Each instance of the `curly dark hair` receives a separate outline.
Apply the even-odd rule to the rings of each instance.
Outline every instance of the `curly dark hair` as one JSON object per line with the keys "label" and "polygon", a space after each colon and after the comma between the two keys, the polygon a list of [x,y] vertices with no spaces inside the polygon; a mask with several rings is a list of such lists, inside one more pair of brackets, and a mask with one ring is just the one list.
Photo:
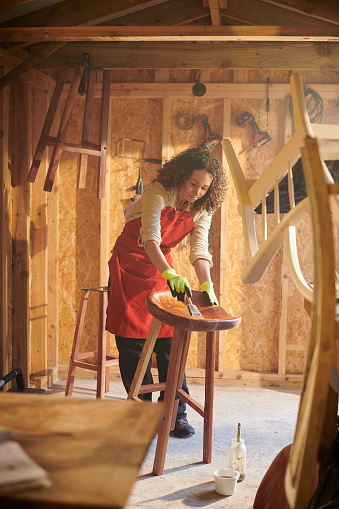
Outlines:
{"label": "curly dark hair", "polygon": [[226,175],[221,163],[213,154],[208,151],[195,148],[190,148],[178,154],[164,164],[157,172],[157,176],[152,182],[159,182],[168,190],[174,188],[180,189],[181,187],[195,170],[205,170],[213,176],[212,181],[210,186],[205,195],[192,204],[192,211],[196,211],[205,210],[210,213],[214,213],[221,204],[224,199],[228,184]]}

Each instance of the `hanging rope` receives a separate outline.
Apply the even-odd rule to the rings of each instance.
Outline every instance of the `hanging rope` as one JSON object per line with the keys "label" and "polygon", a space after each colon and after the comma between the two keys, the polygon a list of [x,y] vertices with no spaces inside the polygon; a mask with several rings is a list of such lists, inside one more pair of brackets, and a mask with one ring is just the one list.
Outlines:
{"label": "hanging rope", "polygon": [[[323,101],[320,95],[314,90],[309,88],[304,88],[304,94],[306,107],[311,123],[321,123],[322,119],[323,111]],[[293,111],[292,100],[290,100],[289,107],[289,111],[293,120]]]}

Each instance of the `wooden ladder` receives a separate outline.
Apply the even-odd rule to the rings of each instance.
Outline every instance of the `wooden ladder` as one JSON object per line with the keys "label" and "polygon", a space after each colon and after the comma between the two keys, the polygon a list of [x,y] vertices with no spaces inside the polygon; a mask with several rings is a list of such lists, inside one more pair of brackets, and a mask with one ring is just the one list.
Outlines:
{"label": "wooden ladder", "polygon": [[65,82],[68,70],[71,64],[63,63],[59,75],[50,104],[28,177],[29,182],[34,183],[46,145],[53,146],[53,150],[43,190],[50,192],[53,186],[56,172],[58,168],[63,150],[80,154],[80,164],[78,184],[78,188],[85,188],[88,155],[93,155],[99,157],[99,166],[97,190],[97,198],[103,198],[105,194],[105,180],[108,122],[109,111],[110,83],[111,74],[109,70],[103,70],[100,119],[99,143],[95,144],[89,140],[90,136],[93,110],[96,78],[96,70],[89,68],[86,95],[81,144],[79,145],[65,142],[66,136],[79,86],[84,70],[84,66],[76,64],[74,70],[58,131],[56,138],[49,135],[59,103]]}

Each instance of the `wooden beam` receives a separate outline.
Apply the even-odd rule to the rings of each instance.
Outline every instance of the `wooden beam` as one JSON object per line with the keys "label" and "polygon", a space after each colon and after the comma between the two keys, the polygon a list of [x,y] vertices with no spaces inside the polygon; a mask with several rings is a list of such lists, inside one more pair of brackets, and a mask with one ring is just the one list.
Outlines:
{"label": "wooden beam", "polygon": [[281,26],[332,26],[339,23],[339,21],[335,18],[325,22],[322,20],[308,16],[305,12],[297,12],[285,9],[280,6],[266,3],[261,0],[243,0],[240,2],[230,2],[227,9],[221,11],[221,16],[232,20],[235,22],[240,22],[251,25],[257,25],[270,26],[275,24],[278,19]]}
{"label": "wooden beam", "polygon": [[0,12],[5,12],[9,10],[13,9],[32,3],[34,3],[34,0],[2,0],[0,4]]}
{"label": "wooden beam", "polygon": [[25,382],[28,386],[29,378],[29,262],[30,238],[30,185],[27,181],[27,175],[30,163],[31,153],[31,127],[32,123],[31,114],[31,88],[28,82],[16,81],[13,83],[12,128],[15,132],[11,149],[12,195],[13,238],[12,242],[13,252],[12,266],[13,270],[12,277],[13,298],[12,305],[12,313],[13,319],[12,332],[13,368],[18,367],[22,369]]}
{"label": "wooden beam", "polygon": [[100,26],[112,26],[116,25],[127,26],[131,25],[138,26],[145,26],[149,25],[160,26],[166,26],[183,25],[187,23],[193,22],[202,18],[210,15],[209,9],[204,7],[201,3],[196,0],[169,0],[170,1],[149,7],[146,9],[133,12],[130,14],[115,18],[100,24]]}
{"label": "wooden beam", "polygon": [[171,101],[169,97],[165,97],[163,100],[162,124],[162,161],[170,160],[172,156],[171,143],[171,129],[170,124],[171,124],[170,120],[171,116]]}
{"label": "wooden beam", "polygon": [[56,51],[66,43],[58,42],[56,43],[51,43],[44,46],[41,50],[37,52],[26,60],[25,60],[20,64],[9,72],[0,79],[0,90],[8,85],[14,80],[18,78],[30,69],[42,61]]}
{"label": "wooden beam", "polygon": [[219,0],[209,0],[209,4],[211,19],[213,27],[214,26],[220,26],[221,24],[220,12],[219,7]]}
{"label": "wooden beam", "polygon": [[[227,294],[227,267],[228,233],[228,192],[227,190],[225,198],[221,205],[219,213],[220,215],[220,231],[218,232],[219,238],[218,240],[220,257],[219,268],[219,276],[220,286],[219,290],[220,296],[220,305],[225,309],[229,309]],[[227,331],[221,331],[218,333],[217,346],[217,371],[222,372],[226,370],[226,339]],[[230,138],[231,110],[231,102],[230,98],[225,98],[223,105],[223,127],[222,134],[223,138]],[[224,151],[222,151],[222,164],[225,169],[228,178],[229,171]]]}
{"label": "wooden beam", "polygon": [[2,25],[19,27],[26,26],[62,26],[77,25],[96,24],[105,20],[121,16],[162,3],[169,1],[167,0],[135,0],[127,2],[124,0],[100,0],[100,2],[94,2],[91,0],[81,0],[80,5],[78,0],[64,0],[59,3],[51,5],[8,21]]}
{"label": "wooden beam", "polygon": [[[29,81],[38,88],[47,89],[51,92],[54,88],[55,84],[55,80],[54,80],[47,75],[41,72],[31,68],[25,71],[21,75],[22,78]],[[6,51],[2,48],[0,48],[0,65],[4,66],[12,70],[13,69],[23,64],[23,60],[18,58],[10,53]]]}
{"label": "wooden beam", "polygon": [[338,4],[337,0],[326,0],[326,2],[300,2],[300,0],[285,0],[281,1],[271,0],[261,0],[264,2],[270,4],[295,12],[306,14],[311,18],[315,18],[326,21],[334,23],[339,23],[339,13]]}
{"label": "wooden beam", "polygon": [[[48,260],[47,247],[47,194],[43,190],[43,184],[46,173],[47,159],[45,154],[42,158],[40,164],[40,172],[37,177],[35,185],[31,188],[31,247],[30,251],[31,255],[30,315],[31,349],[31,370],[33,375],[39,375],[46,374],[47,367],[47,264]],[[32,125],[33,143],[34,148],[37,145],[48,109],[48,95],[46,91],[35,90],[33,104],[33,121]]]}
{"label": "wooden beam", "polygon": [[[8,154],[8,143],[9,135],[8,131],[9,125],[9,89],[0,91],[0,185],[1,187],[0,196],[0,289],[0,369],[2,376],[11,371],[9,348],[10,344],[9,331],[9,290],[8,263],[10,242],[9,221],[9,205],[8,201],[9,195]],[[0,70],[0,76],[6,71]]]}
{"label": "wooden beam", "polygon": [[279,42],[286,41],[297,42],[312,41],[319,42],[323,41],[330,42],[339,41],[339,27],[335,25],[331,28],[319,26],[302,27],[294,26],[185,26],[164,27],[142,26],[135,27],[127,26],[102,27],[94,26],[85,27],[81,26],[61,27],[42,27],[0,28],[0,40],[4,42],[27,42],[31,43],[40,42],[62,41],[69,42],[84,41],[88,42],[95,41],[109,41],[113,42],[124,41],[134,42],[141,41],[166,41],[197,42],[248,41],[252,42],[259,41]]}
{"label": "wooden beam", "polygon": [[[147,69],[169,69],[173,68],[196,69],[226,68],[231,69],[254,69],[321,70],[326,69],[335,70],[339,69],[339,45],[335,43],[313,43],[309,42],[287,43],[246,43],[228,42],[210,44],[206,43],[195,44],[185,43],[144,43],[140,42],[133,44],[120,42],[118,51],[112,51],[111,43],[94,43],[85,46],[91,55],[91,63],[94,67],[116,69],[126,68]],[[79,62],[84,51],[84,46],[79,43],[67,45],[67,52],[63,48],[44,61],[44,69],[59,69],[64,61]]]}
{"label": "wooden beam", "polygon": [[[110,142],[107,147],[107,164],[105,176],[105,195],[100,201],[100,286],[107,286],[109,274],[108,265],[108,261],[110,257],[110,241],[109,237],[110,223],[110,200],[111,196],[110,185],[110,175],[112,159],[112,145]],[[109,116],[108,129],[108,139],[111,139],[112,123],[111,115]],[[108,109],[112,112],[111,108]]]}
{"label": "wooden beam", "polygon": [[[55,178],[55,184],[51,192],[47,196],[47,216],[48,220],[47,229],[47,242],[48,248],[47,252],[48,260],[48,276],[47,299],[47,360],[48,370],[57,375],[58,365],[58,296],[59,280],[58,276],[59,260],[59,175],[57,171]],[[51,149],[47,146],[46,152],[47,162],[50,158],[51,154]],[[55,117],[56,121],[56,127],[59,123],[59,117],[58,112]]]}

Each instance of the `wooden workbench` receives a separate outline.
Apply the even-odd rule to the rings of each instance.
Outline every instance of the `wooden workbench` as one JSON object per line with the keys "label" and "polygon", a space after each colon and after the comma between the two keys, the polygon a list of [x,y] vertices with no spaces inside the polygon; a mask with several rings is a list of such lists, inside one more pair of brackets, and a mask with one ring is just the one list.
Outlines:
{"label": "wooden workbench", "polygon": [[11,393],[2,393],[0,397],[0,424],[11,428],[15,432],[13,437],[35,461],[49,473],[52,483],[50,488],[26,491],[0,497],[0,506],[5,508],[54,509],[123,508],[138,474],[141,465],[151,442],[156,432],[163,413],[163,405],[158,403],[140,403],[124,400],[87,400],[83,399]]}

